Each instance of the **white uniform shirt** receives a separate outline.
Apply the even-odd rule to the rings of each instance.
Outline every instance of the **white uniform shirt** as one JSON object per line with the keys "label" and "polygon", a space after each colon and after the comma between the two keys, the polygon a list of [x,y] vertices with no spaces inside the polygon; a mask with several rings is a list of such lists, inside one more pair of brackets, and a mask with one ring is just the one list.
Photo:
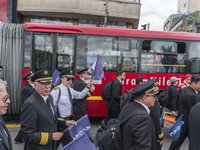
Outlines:
{"label": "white uniform shirt", "polygon": [[[72,113],[72,104],[70,103],[69,94],[67,89],[69,88],[67,87],[61,83],[58,87],[59,87],[61,91],[61,95],[58,103],[58,107],[60,114],[62,118],[69,117]],[[89,90],[87,87],[80,92],[76,91],[72,88],[70,88],[71,96],[72,94],[72,99],[74,98],[78,99],[82,99],[86,96],[89,91]],[[50,94],[52,95],[54,103],[54,105],[56,104],[59,94],[59,89],[55,90],[56,89],[53,89]]]}

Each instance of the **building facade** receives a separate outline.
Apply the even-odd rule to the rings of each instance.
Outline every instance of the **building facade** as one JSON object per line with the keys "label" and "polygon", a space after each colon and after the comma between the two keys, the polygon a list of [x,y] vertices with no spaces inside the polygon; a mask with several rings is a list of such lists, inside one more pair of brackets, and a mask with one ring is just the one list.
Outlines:
{"label": "building facade", "polygon": [[[64,24],[75,25],[98,26],[102,27],[104,24],[105,12],[105,8],[106,0],[55,0],[36,0],[32,1],[26,0],[18,0],[17,6],[17,10],[23,17],[23,22],[47,23]],[[107,27],[128,28],[137,29],[138,27],[140,15],[140,9],[141,7],[140,0],[108,0],[107,10],[109,14],[107,21]]]}

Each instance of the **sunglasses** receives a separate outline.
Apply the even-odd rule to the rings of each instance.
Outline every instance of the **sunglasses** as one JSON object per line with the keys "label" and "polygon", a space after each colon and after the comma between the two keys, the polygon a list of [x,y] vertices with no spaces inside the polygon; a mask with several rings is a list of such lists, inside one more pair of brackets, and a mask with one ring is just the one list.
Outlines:
{"label": "sunglasses", "polygon": [[71,81],[69,80],[73,81],[73,78],[67,78],[67,81]]}
{"label": "sunglasses", "polygon": [[9,96],[8,94],[5,98],[1,99],[5,104],[8,98],[9,100]]}

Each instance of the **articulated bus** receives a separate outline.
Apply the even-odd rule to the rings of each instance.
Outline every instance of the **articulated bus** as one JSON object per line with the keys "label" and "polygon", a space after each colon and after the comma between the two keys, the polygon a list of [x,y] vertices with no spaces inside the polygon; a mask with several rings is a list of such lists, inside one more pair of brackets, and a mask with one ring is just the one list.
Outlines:
{"label": "articulated bus", "polygon": [[94,63],[99,55],[104,72],[106,80],[104,79],[95,81],[95,90],[92,96],[87,99],[87,115],[96,117],[105,116],[107,112],[106,103],[101,97],[101,91],[106,84],[110,81],[116,79],[116,72],[118,69],[126,71],[126,78],[122,85],[123,93],[135,87],[137,77],[143,77],[147,80],[152,78],[156,78],[160,85],[160,89],[164,89],[171,84],[169,80],[173,75],[179,78],[179,84],[183,81],[186,74],[200,74],[200,34],[193,33],[177,32],[150,31],[129,29],[110,28],[83,26],[60,25],[56,24],[47,24],[25,23],[24,26],[24,39],[23,74],[30,70],[37,71],[43,69],[48,69],[53,71],[56,69],[60,71],[70,68],[74,70],[77,81],[80,77],[76,74],[77,70],[87,67]]}

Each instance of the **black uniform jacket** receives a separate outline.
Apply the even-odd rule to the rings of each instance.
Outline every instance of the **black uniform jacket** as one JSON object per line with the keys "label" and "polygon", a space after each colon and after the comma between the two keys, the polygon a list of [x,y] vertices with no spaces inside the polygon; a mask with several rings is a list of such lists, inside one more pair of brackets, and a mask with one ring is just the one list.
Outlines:
{"label": "black uniform jacket", "polygon": [[126,105],[125,107],[126,107],[122,113],[121,116],[123,118],[129,114],[135,112],[131,118],[127,122],[122,125],[123,138],[123,142],[124,150],[156,150],[156,140],[154,127],[151,116],[147,113],[146,109],[140,104],[135,101],[133,101],[133,102]]}
{"label": "black uniform jacket", "polygon": [[[87,95],[82,99],[73,99],[73,111],[77,113],[79,113],[86,114],[87,104],[87,98],[91,96],[92,94],[92,93],[90,90]],[[73,89],[80,92],[86,87],[86,83],[81,79],[80,79],[74,83],[74,85]]]}
{"label": "black uniform jacket", "polygon": [[156,142],[158,146],[158,147],[162,148],[160,146],[160,141],[163,141],[164,137],[160,124],[160,105],[157,99],[156,98],[154,106],[149,108],[150,110],[150,114],[152,118],[155,129],[156,137]]}
{"label": "black uniform jacket", "polygon": [[33,87],[28,83],[22,88],[21,94],[22,98],[22,105],[26,99],[31,95],[32,95],[33,92],[35,92],[35,88]]}
{"label": "black uniform jacket", "polygon": [[190,137],[189,150],[200,150],[200,140],[199,142],[200,136],[200,129],[199,131],[200,123],[200,103],[197,103],[197,104],[193,106],[190,112],[189,117],[189,135]]}
{"label": "black uniform jacket", "polygon": [[168,107],[167,108],[172,111],[178,111],[177,101],[178,93],[178,92],[175,86],[174,85],[170,85],[168,89],[169,91],[169,98],[170,102]]}
{"label": "black uniform jacket", "polygon": [[115,111],[120,111],[120,100],[122,93],[122,86],[121,82],[117,79],[115,79],[112,85],[112,99],[108,101],[106,105],[108,109]]}
{"label": "black uniform jacket", "polygon": [[0,119],[5,131],[6,131],[6,132],[8,136],[9,148],[8,147],[4,139],[1,135],[0,133],[0,150],[12,150],[12,146],[11,137],[9,132],[8,129],[7,129],[5,124],[1,116],[0,115]]}
{"label": "black uniform jacket", "polygon": [[[23,105],[22,104],[20,123],[21,121],[21,128],[24,133],[24,138],[26,142],[25,143],[24,150],[56,150],[56,145],[54,140],[52,139],[53,135],[52,133],[57,131],[57,122],[63,125],[65,123],[63,119],[58,119],[58,122],[57,120],[57,116],[54,107],[53,108],[54,114],[50,111],[52,111],[47,105],[44,100],[41,96],[36,90],[31,96],[27,98]],[[52,95],[48,95],[50,100],[51,106],[55,106],[53,104],[53,100],[51,96]]]}
{"label": "black uniform jacket", "polygon": [[188,119],[191,108],[197,103],[195,101],[196,91],[190,86],[186,87],[181,91],[179,102],[179,109],[177,117],[178,119],[183,113],[183,117],[185,125],[185,127],[186,131],[189,127],[189,124]]}

